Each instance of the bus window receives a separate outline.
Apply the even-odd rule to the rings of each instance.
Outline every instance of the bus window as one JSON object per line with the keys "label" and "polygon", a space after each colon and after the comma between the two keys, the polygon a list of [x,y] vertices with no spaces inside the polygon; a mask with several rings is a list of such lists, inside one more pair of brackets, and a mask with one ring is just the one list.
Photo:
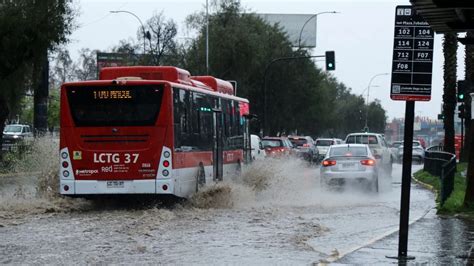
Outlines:
{"label": "bus window", "polygon": [[118,88],[114,86],[106,87],[98,87],[72,86],[67,88],[67,93],[72,117],[75,125],[79,127],[92,126],[150,126],[155,124],[160,110],[163,91],[163,85],[149,85],[145,86],[130,86]]}

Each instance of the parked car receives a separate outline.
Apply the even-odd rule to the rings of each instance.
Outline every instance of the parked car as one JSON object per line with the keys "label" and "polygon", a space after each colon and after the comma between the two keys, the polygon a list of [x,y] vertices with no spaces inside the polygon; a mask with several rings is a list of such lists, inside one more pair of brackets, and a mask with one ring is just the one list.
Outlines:
{"label": "parked car", "polygon": [[2,150],[12,150],[16,145],[21,144],[29,144],[33,139],[33,133],[29,125],[19,124],[9,124],[4,127],[2,138]]}
{"label": "parked car", "polygon": [[348,134],[345,140],[345,144],[367,144],[371,151],[371,152],[376,159],[380,169],[384,171],[387,176],[391,176],[392,169],[392,165],[394,160],[394,156],[393,156],[391,151],[387,144],[383,135],[376,133],[366,133],[354,133]]}
{"label": "parked car", "polygon": [[325,156],[330,146],[333,145],[342,144],[343,142],[343,140],[335,138],[317,138],[315,142],[316,147],[318,148],[320,160],[322,160]]}
{"label": "parked car", "polygon": [[261,140],[259,136],[255,135],[251,134],[253,135],[250,135],[251,147],[251,152],[252,160],[260,160],[265,158],[266,157],[266,153]]}
{"label": "parked car", "polygon": [[390,148],[394,162],[399,162],[398,155],[398,149],[403,143],[403,141],[394,141],[390,146]]}
{"label": "parked car", "polygon": [[314,140],[309,136],[289,136],[288,138],[293,145],[295,149],[295,154],[299,157],[300,157],[310,162],[314,162],[318,161],[319,157],[319,152],[317,148],[314,143]]}
{"label": "parked car", "polygon": [[[425,151],[420,141],[413,141],[412,152],[412,162],[416,162],[420,163],[420,164],[424,162],[425,152]],[[400,145],[397,152],[397,156],[399,161],[402,162],[403,160],[404,150],[403,152],[404,146],[402,145],[404,144]]]}
{"label": "parked car", "polygon": [[285,137],[263,137],[262,142],[263,146],[268,157],[282,157],[291,155],[292,153],[293,146],[291,142]]}
{"label": "parked car", "polygon": [[363,183],[363,185],[369,187],[371,190],[378,191],[379,184],[378,169],[379,166],[368,145],[362,144],[341,144],[330,146],[327,153],[322,162],[320,169],[321,187],[325,188],[330,186],[351,184],[355,185],[359,183]]}

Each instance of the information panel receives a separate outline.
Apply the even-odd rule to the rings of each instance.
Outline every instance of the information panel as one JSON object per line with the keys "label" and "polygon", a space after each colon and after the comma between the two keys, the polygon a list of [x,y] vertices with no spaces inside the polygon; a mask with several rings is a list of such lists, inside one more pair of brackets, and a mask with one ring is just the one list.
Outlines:
{"label": "information panel", "polygon": [[391,100],[412,101],[429,101],[431,98],[431,90],[434,34],[428,23],[420,16],[415,11],[412,6],[396,6],[395,20],[394,43],[392,67],[391,96]]}

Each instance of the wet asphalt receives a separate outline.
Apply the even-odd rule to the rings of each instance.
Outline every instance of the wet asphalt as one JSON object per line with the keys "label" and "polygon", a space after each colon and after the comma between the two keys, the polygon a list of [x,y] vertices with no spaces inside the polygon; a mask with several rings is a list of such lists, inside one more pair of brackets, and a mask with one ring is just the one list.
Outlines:
{"label": "wet asphalt", "polygon": [[[264,164],[246,173],[249,184],[228,183],[201,194],[201,201],[193,200],[186,204],[164,207],[160,205],[139,206],[132,204],[124,205],[121,198],[104,207],[103,201],[93,202],[75,199],[60,199],[50,200],[36,197],[34,183],[28,176],[3,179],[0,183],[0,264],[96,264],[109,263],[126,264],[147,263],[209,265],[235,264],[264,265],[284,264],[303,265],[323,263],[344,264],[395,264],[399,262],[386,257],[397,255],[401,165],[395,165],[392,177],[385,180],[385,187],[378,195],[356,190],[342,191],[320,191],[319,186],[319,169],[313,166],[309,167],[299,162],[283,162],[277,161]],[[435,206],[433,193],[416,184],[412,184],[408,254],[416,258],[408,264],[470,264],[469,256],[474,232],[474,224],[458,218],[440,217],[435,214]],[[413,171],[420,169],[419,165],[413,167]]]}

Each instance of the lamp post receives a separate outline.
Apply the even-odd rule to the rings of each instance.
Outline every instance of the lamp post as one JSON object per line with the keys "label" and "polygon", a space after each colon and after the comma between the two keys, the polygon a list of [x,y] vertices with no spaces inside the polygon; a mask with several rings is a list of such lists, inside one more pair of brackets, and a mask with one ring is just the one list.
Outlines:
{"label": "lamp post", "polygon": [[132,12],[124,10],[112,10],[114,11],[110,11],[110,13],[115,13],[113,14],[120,13],[127,13],[133,16],[138,20],[141,25],[143,34],[144,41],[143,42],[143,54],[147,53],[146,52],[146,40],[147,38],[150,39],[147,34],[146,34],[144,25],[139,17]]}
{"label": "lamp post", "polygon": [[208,0],[206,0],[206,73],[208,76],[209,72],[209,19],[208,4]]}
{"label": "lamp post", "polygon": [[365,125],[364,130],[367,130],[368,132],[368,118],[369,100],[369,94],[372,81],[377,77],[380,76],[388,75],[390,73],[381,73],[374,75],[370,80],[368,85],[366,89],[367,91],[367,105],[366,110]]}
{"label": "lamp post", "polygon": [[316,18],[316,41],[317,39],[317,16],[323,14],[334,14],[339,13],[341,12],[331,11],[326,11],[324,12],[320,12],[316,14],[313,15],[306,20],[301,29],[300,32],[298,40],[298,49],[302,48],[301,47],[301,41],[302,33],[304,29],[308,22],[314,18]]}

